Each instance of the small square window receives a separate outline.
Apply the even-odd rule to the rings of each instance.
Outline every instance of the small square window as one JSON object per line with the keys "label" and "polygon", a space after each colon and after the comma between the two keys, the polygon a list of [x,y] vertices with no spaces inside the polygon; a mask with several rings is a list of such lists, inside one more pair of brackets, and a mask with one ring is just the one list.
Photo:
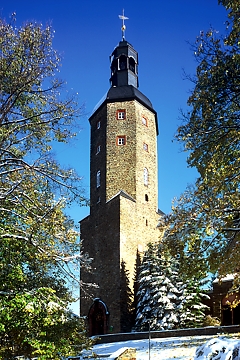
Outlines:
{"label": "small square window", "polygon": [[148,144],[144,143],[143,144],[143,149],[146,151],[148,151]]}
{"label": "small square window", "polygon": [[126,119],[126,110],[117,110],[117,118],[118,120],[122,120]]}
{"label": "small square window", "polygon": [[101,125],[101,121],[98,121],[96,127],[98,128],[96,129],[100,129]]}
{"label": "small square window", "polygon": [[121,146],[126,144],[126,136],[118,136],[117,139],[116,144],[117,142],[117,145]]}
{"label": "small square window", "polygon": [[142,124],[146,126],[148,125],[148,122],[146,117],[142,116]]}

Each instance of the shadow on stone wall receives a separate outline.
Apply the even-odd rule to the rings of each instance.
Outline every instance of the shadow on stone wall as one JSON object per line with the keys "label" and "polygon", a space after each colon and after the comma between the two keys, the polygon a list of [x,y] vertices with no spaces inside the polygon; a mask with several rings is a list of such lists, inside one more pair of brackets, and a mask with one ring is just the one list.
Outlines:
{"label": "shadow on stone wall", "polygon": [[139,277],[141,261],[141,257],[139,251],[137,251],[136,256],[135,266],[134,281],[134,292],[133,297],[134,295],[133,302],[133,327],[135,324],[136,314],[136,310],[138,301],[137,292],[138,294],[139,285],[138,281]]}
{"label": "shadow on stone wall", "polygon": [[130,287],[130,283],[128,270],[126,268],[126,264],[123,259],[121,263],[120,278],[120,304],[121,320],[120,318],[121,330],[123,332],[127,332],[131,331],[133,322],[133,294]]}

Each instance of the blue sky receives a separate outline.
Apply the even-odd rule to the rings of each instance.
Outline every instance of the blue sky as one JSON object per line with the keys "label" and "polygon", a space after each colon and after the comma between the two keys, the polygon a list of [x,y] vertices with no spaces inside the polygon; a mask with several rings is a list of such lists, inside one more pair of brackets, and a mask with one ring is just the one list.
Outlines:
{"label": "blue sky", "polygon": [[[130,18],[126,22],[126,40],[131,43],[139,54],[139,90],[149,98],[158,114],[159,127],[158,148],[159,208],[166,213],[170,211],[172,199],[180,195],[185,189],[188,183],[193,183],[197,176],[196,170],[187,168],[186,159],[186,153],[181,152],[179,143],[172,141],[177,128],[182,123],[179,119],[181,109],[186,110],[186,104],[192,84],[183,78],[183,69],[188,73],[194,75],[197,64],[190,49],[190,43],[194,43],[196,37],[202,30],[206,30],[211,26],[218,30],[223,31],[227,14],[225,8],[218,5],[218,0],[171,0],[167,1],[155,0],[125,0],[119,1],[104,0],[0,0],[0,16],[7,19],[15,11],[17,15],[17,26],[27,21],[37,21],[45,25],[50,23],[55,31],[54,47],[60,54],[62,58],[60,77],[67,81],[67,88],[74,92],[79,94],[79,104],[85,104],[85,115],[79,120],[80,130],[76,139],[70,145],[56,147],[56,155],[61,162],[74,168],[83,177],[82,186],[87,196],[89,195],[89,173],[90,131],[88,119],[93,109],[109,88],[110,68],[109,56],[121,39],[121,22],[118,17],[125,8],[125,15]],[[84,207],[72,206],[68,212],[77,222],[89,214],[89,209]],[[78,303],[72,305],[74,312],[79,313],[79,306]]]}
{"label": "blue sky", "polygon": [[[115,47],[121,39],[121,22],[118,17],[124,7],[127,20],[126,40],[132,44],[139,54],[139,88],[151,101],[158,115],[160,133],[158,137],[159,207],[164,212],[170,212],[172,199],[182,193],[188,183],[192,183],[197,175],[196,170],[187,168],[186,159],[186,154],[180,151],[180,144],[172,141],[177,128],[180,123],[180,108],[186,109],[186,104],[192,84],[183,78],[183,69],[190,74],[194,74],[197,65],[188,43],[193,43],[201,30],[207,30],[211,25],[221,32],[224,28],[224,22],[227,16],[225,8],[218,5],[218,0],[172,0],[168,1],[152,0],[145,1],[133,0],[112,1],[108,0],[47,0],[2,0],[0,4],[0,15],[7,20],[12,12],[16,12],[18,25],[26,21],[36,20],[44,25],[50,23],[55,31],[54,46],[62,58],[60,77],[67,81],[67,87],[79,95],[79,104],[85,103],[85,115],[79,121],[81,129],[77,137],[71,145],[57,148],[57,157],[65,164],[75,168],[79,174],[83,176],[82,185],[88,196],[89,192],[89,158],[90,136],[88,118],[95,106],[109,88],[110,67],[109,56]],[[71,207],[71,214],[77,222],[89,213],[88,208]]]}

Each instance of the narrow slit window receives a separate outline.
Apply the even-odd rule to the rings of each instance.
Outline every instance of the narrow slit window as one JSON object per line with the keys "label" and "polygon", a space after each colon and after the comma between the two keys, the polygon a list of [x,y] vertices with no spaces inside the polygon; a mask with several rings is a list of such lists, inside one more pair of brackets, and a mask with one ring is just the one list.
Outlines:
{"label": "narrow slit window", "polygon": [[96,184],[97,188],[100,187],[100,181],[101,175],[100,170],[98,170],[96,176]]}
{"label": "narrow slit window", "polygon": [[146,168],[144,168],[144,175],[143,173],[144,177],[143,175],[144,179],[144,185],[147,186],[148,186],[148,181],[149,181],[148,177],[149,179],[148,169]]}
{"label": "narrow slit window", "polygon": [[143,143],[143,149],[146,151],[148,151],[148,144],[147,143]]}
{"label": "narrow slit window", "polygon": [[96,149],[96,156],[99,152],[100,154],[101,149],[101,145],[98,145]]}

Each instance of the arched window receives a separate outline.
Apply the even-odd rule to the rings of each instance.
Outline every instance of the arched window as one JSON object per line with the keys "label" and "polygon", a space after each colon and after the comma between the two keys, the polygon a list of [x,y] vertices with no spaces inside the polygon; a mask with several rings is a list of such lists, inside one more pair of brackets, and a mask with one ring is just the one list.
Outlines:
{"label": "arched window", "polygon": [[119,68],[120,70],[124,70],[127,69],[127,57],[125,55],[121,55],[119,59]]}
{"label": "arched window", "polygon": [[115,59],[112,61],[111,68],[112,75],[114,75],[117,70],[117,59]]}
{"label": "arched window", "polygon": [[143,125],[148,126],[148,121],[146,117],[144,116],[142,116],[142,123]]}
{"label": "arched window", "polygon": [[148,173],[148,169],[146,168],[144,168],[144,185],[148,186],[148,177],[149,177]]}
{"label": "arched window", "polygon": [[100,170],[98,170],[96,176],[96,184],[97,188],[100,187],[100,177],[101,175]]}
{"label": "arched window", "polygon": [[131,56],[129,59],[129,68],[134,74],[136,72],[135,61]]}

